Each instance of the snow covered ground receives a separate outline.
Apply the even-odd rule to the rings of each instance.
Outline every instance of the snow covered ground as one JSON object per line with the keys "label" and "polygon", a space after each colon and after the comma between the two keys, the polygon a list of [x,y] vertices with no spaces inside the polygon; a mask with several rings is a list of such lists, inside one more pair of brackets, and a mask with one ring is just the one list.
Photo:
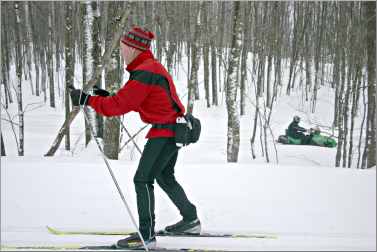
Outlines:
{"label": "snow covered ground", "polygon": [[[375,250],[376,234],[376,223],[375,170],[340,169],[312,166],[283,166],[252,164],[236,164],[214,163],[200,164],[196,162],[183,163],[179,161],[176,168],[177,177],[182,183],[190,198],[197,206],[204,230],[243,233],[259,233],[276,234],[278,239],[240,239],[194,238],[158,238],[159,246],[171,248],[195,248],[240,250]],[[1,225],[2,245],[63,245],[71,244],[92,245],[114,243],[120,236],[57,236],[48,233],[45,226],[49,225],[63,229],[80,230],[132,230],[133,226],[119,197],[110,177],[98,155],[91,158],[71,157],[41,158],[36,157],[22,158],[9,157],[3,160],[1,183]],[[137,216],[135,197],[132,180],[137,162],[113,161],[111,164],[135,216]],[[156,202],[157,230],[180,219],[177,211],[160,189],[156,186]],[[187,155],[189,151],[182,151],[181,156]]]}
{"label": "snow covered ground", "polygon": [[[176,167],[176,174],[193,203],[197,206],[204,231],[231,232],[243,234],[260,233],[277,235],[277,239],[260,239],[178,238],[164,237],[158,238],[158,246],[169,248],[192,248],[246,251],[265,250],[376,250],[376,169],[365,170],[334,168],[336,150],[311,146],[295,146],[277,145],[279,163],[276,162],[272,141],[269,142],[271,164],[266,164],[259,147],[256,148],[257,159],[251,159],[249,142],[253,120],[253,111],[251,106],[246,116],[241,118],[241,144],[238,164],[226,163],[226,117],[225,101],[218,107],[207,109],[203,100],[196,102],[194,113],[202,119],[203,130],[200,142],[181,150]],[[2,122],[8,156],[1,159],[1,246],[47,245],[107,245],[118,240],[119,236],[57,236],[47,233],[46,225],[67,230],[134,230],[132,225],[94,141],[84,149],[82,114],[72,123],[72,152],[64,151],[64,141],[54,157],[44,157],[64,119],[62,100],[54,110],[47,105],[25,113],[25,157],[18,157],[11,129],[8,123]],[[303,118],[302,126],[309,127],[313,121],[323,125],[330,125],[332,114],[332,91],[322,87],[316,115],[308,114],[309,109],[301,100],[301,94],[294,93],[291,97],[280,97],[273,113],[271,125],[275,138],[284,132],[294,114],[300,114]],[[140,156],[134,148],[129,146],[121,153],[120,160],[110,162],[117,178],[135,217],[137,217],[135,197],[132,179]],[[158,229],[179,220],[179,214],[165,194],[156,185],[156,224]],[[136,114],[131,113],[124,117],[125,126],[134,133],[143,125]],[[184,96],[186,75],[182,71],[176,80],[180,95]],[[31,97],[26,87],[25,103],[41,102],[43,98]],[[145,131],[137,139],[138,144],[143,147]],[[16,105],[12,105],[10,112],[16,112]],[[3,110],[1,118],[6,118]]]}

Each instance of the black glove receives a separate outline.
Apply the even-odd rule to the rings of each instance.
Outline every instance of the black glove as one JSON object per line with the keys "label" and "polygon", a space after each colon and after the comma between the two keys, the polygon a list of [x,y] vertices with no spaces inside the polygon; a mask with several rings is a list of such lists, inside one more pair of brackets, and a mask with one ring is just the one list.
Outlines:
{"label": "black glove", "polygon": [[96,95],[103,97],[110,96],[110,93],[107,91],[96,86],[94,86],[93,89],[93,93]]}
{"label": "black glove", "polygon": [[72,102],[73,105],[76,106],[83,105],[87,105],[89,100],[90,95],[87,94],[82,91],[83,90],[77,89],[75,89],[71,91],[70,94]]}

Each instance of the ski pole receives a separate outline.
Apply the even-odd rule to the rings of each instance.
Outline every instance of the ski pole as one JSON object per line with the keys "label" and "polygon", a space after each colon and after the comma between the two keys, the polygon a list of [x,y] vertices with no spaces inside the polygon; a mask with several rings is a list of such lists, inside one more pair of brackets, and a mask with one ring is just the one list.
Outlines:
{"label": "ski pole", "polygon": [[[137,233],[141,240],[145,251],[149,251],[148,247],[147,247],[138,227],[135,219],[131,212],[130,208],[123,194],[114,174],[101,146],[98,140],[95,136],[95,133],[93,128],[88,118],[86,113],[82,110],[83,106],[80,106],[80,111],[82,111],[84,115],[84,117],[87,123],[90,130],[91,134],[97,145],[97,146],[101,153],[103,159],[111,176],[114,183],[123,202],[129,215],[134,226],[137,232]],[[69,89],[74,89],[74,87],[70,85]],[[80,93],[80,97],[81,99],[81,95]]]}
{"label": "ski pole", "polygon": [[104,161],[112,178],[114,183],[123,202],[132,221],[143,244],[145,251],[149,251],[141,234],[135,220],[127,203],[119,185],[114,174],[106,157],[98,140],[95,136],[94,131],[92,125],[91,125],[86,113],[83,111],[84,116],[90,129],[92,137],[93,137],[101,153]]}

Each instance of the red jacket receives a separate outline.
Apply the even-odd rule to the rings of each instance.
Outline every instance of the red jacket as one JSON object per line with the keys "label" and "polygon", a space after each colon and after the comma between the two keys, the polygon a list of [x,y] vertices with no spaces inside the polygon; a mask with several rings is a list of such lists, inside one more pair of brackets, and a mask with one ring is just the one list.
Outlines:
{"label": "red jacket", "polygon": [[[96,112],[105,116],[118,116],[129,112],[134,111],[139,113],[142,121],[146,123],[157,124],[168,124],[175,123],[177,117],[183,115],[185,110],[176,92],[175,86],[171,77],[164,67],[154,58],[150,50],[147,50],[138,55],[128,66],[126,70],[130,73],[130,78],[115,96],[104,97],[96,96],[91,96],[88,103]],[[159,129],[151,128],[146,137],[146,138],[165,137],[174,137],[174,132],[168,129]],[[180,109],[175,109],[171,98],[172,98]],[[170,89],[171,99],[168,93]]]}

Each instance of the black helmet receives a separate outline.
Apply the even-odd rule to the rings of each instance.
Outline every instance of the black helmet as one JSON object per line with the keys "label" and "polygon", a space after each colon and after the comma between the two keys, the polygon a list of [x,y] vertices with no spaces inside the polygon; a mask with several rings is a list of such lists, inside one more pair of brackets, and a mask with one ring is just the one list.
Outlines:
{"label": "black helmet", "polygon": [[300,117],[296,115],[296,117],[295,115],[293,119],[295,123],[296,122],[299,123],[300,121]]}

